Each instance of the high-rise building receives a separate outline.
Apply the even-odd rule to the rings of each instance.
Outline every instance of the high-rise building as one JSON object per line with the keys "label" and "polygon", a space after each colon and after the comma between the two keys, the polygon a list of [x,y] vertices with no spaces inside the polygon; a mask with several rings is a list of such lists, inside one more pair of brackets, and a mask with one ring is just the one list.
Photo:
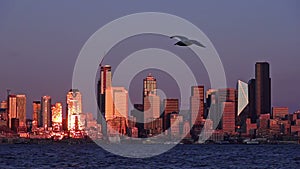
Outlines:
{"label": "high-rise building", "polygon": [[149,96],[152,95],[157,95],[157,85],[156,80],[151,74],[151,73],[144,79],[143,83],[144,81],[143,92],[143,97]]}
{"label": "high-rise building", "polygon": [[[213,122],[214,127],[212,128],[216,128],[223,129],[224,125],[223,124],[223,119],[225,123],[229,123],[229,119],[230,120],[230,124],[235,124],[236,106],[235,108],[236,102],[236,90],[232,88],[226,88],[224,89],[219,89],[216,91],[211,93],[211,100],[210,113],[208,118],[214,121]],[[220,119],[220,124],[217,120]]]}
{"label": "high-rise building", "polygon": [[100,79],[98,83],[98,107],[99,105],[100,114],[97,115],[97,120],[99,124],[103,122],[101,119],[103,117],[104,119],[105,115],[105,95],[106,89],[112,87],[111,82],[112,78],[111,67],[110,65],[106,65],[102,66],[100,64]]}
{"label": "high-rise building", "polygon": [[262,114],[271,114],[271,81],[269,69],[269,63],[265,62],[257,62],[255,65],[255,89],[256,111],[256,115],[259,116]]}
{"label": "high-rise building", "polygon": [[223,102],[222,105],[223,114],[222,117],[222,128],[224,133],[234,133],[235,131],[235,102]]}
{"label": "high-rise building", "polygon": [[201,122],[204,118],[204,86],[192,86],[191,89],[190,105],[191,117],[191,124],[200,124]]}
{"label": "high-rise building", "polygon": [[25,127],[26,125],[26,96],[24,95],[16,95],[17,111],[17,117],[19,120],[19,124],[21,127]]}
{"label": "high-rise building", "polygon": [[238,99],[237,114],[238,116],[244,111],[247,106],[249,102],[248,97],[249,97],[248,94],[248,84],[244,82],[243,82],[240,80],[238,80]]}
{"label": "high-rise building", "polygon": [[163,125],[163,129],[166,130],[170,128],[170,114],[174,112],[179,113],[179,101],[178,99],[174,99],[168,98],[170,99],[164,99],[163,101],[164,109],[163,118],[164,120]]}
{"label": "high-rise building", "polygon": [[[150,73],[143,81],[143,103],[144,109],[143,107],[144,113],[144,123],[145,123],[144,127],[148,126],[150,125],[146,125],[146,123],[150,123],[154,121],[156,121],[156,119],[160,118],[160,99],[158,95],[157,97],[157,87],[156,80]],[[160,126],[155,127],[157,128],[162,128],[162,124],[160,124]],[[158,124],[160,123],[158,122],[154,124]],[[148,127],[147,127],[148,129],[150,128]]]}
{"label": "high-rise building", "polygon": [[41,99],[41,107],[42,123],[42,127],[46,128],[44,129],[46,130],[53,125],[50,123],[52,122],[51,107],[51,97],[49,96],[43,96]]}
{"label": "high-rise building", "polygon": [[54,106],[53,104],[51,108],[52,114],[52,126],[54,131],[61,131],[62,127],[62,103],[58,103],[60,102],[56,103]]}
{"label": "high-rise building", "polygon": [[183,125],[183,116],[178,113],[172,113],[168,116],[170,116],[170,131],[171,137],[176,137],[174,138],[178,137],[177,138],[181,136]]}
{"label": "high-rise building", "polygon": [[70,89],[68,93],[67,94],[67,116],[68,130],[82,130],[85,123],[80,120],[81,119],[80,115],[82,112],[82,97],[80,91],[77,89]]}
{"label": "high-rise building", "polygon": [[33,109],[32,129],[35,130],[39,127],[42,127],[42,121],[41,106],[41,102],[39,101],[33,101],[33,105],[32,103]]}
{"label": "high-rise building", "polygon": [[239,132],[247,133],[246,132],[246,122],[247,118],[250,118],[251,116],[249,112],[249,97],[248,88],[248,84],[240,80],[238,80],[237,86],[238,96],[237,94],[238,99],[237,104],[237,122],[236,120],[237,125],[239,128]]}
{"label": "high-rise building", "polygon": [[12,128],[12,119],[16,119],[17,117],[17,99],[16,95],[9,95],[8,98],[8,114],[9,124],[9,128]]}
{"label": "high-rise building", "polygon": [[251,123],[256,123],[257,119],[256,110],[256,105],[255,90],[256,92],[255,85],[256,81],[255,79],[251,79],[250,81],[249,79],[248,86],[248,92],[249,108],[249,113],[251,121]]}
{"label": "high-rise building", "polygon": [[105,110],[105,119],[107,120],[111,120],[117,117],[123,117],[126,119],[128,119],[128,91],[123,87],[111,87],[106,89],[106,94],[105,101],[106,99]]}

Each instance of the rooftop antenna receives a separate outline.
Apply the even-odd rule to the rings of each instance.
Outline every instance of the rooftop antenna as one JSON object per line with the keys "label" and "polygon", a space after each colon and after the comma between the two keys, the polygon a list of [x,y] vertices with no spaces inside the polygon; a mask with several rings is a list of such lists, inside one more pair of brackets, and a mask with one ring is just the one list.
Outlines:
{"label": "rooftop antenna", "polygon": [[7,97],[9,97],[11,90],[9,89],[7,89]]}

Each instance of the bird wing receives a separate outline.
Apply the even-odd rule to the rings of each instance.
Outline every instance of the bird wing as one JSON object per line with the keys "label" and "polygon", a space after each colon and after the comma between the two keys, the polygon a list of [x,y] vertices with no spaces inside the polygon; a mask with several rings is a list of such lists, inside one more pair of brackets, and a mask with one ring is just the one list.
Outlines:
{"label": "bird wing", "polygon": [[176,39],[180,41],[188,40],[189,39],[183,36],[180,36],[176,35],[174,36],[169,37],[172,39]]}
{"label": "bird wing", "polygon": [[199,42],[195,40],[190,40],[190,42],[198,46],[204,47],[205,49],[205,46]]}
{"label": "bird wing", "polygon": [[173,45],[182,46],[188,46],[188,44],[186,44],[186,43],[182,41],[179,41]]}

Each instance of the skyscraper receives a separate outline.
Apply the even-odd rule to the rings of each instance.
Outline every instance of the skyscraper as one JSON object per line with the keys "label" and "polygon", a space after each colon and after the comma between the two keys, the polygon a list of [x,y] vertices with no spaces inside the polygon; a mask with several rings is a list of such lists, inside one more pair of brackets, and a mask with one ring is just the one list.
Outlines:
{"label": "skyscraper", "polygon": [[143,97],[144,97],[152,95],[157,95],[156,91],[157,87],[156,79],[153,77],[151,73],[144,79],[143,83],[144,81],[143,92]]}
{"label": "skyscraper", "polygon": [[239,125],[239,131],[237,132],[241,132],[245,133],[246,131],[246,120],[251,117],[251,115],[249,111],[249,99],[248,84],[240,80],[238,80],[237,86],[238,96],[237,94],[238,99],[237,104],[237,117],[236,121],[238,127]]}
{"label": "skyscraper", "polygon": [[38,128],[36,127],[40,127],[42,126],[42,122],[41,107],[41,102],[39,101],[33,101],[33,105],[32,103],[33,109],[32,129],[35,130]]}
{"label": "skyscraper", "polygon": [[107,131],[106,127],[105,112],[106,111],[105,108],[106,104],[105,95],[106,89],[111,87],[111,81],[112,77],[111,70],[111,66],[109,65],[100,66],[100,79],[98,82],[98,93],[97,91],[98,97],[97,95],[98,99],[99,112],[97,112],[97,123],[100,124],[101,124],[103,133],[105,136]]}
{"label": "skyscraper", "polygon": [[168,98],[170,99],[164,99],[163,103],[164,107],[163,120],[164,118],[163,125],[163,129],[166,130],[169,128],[170,128],[170,114],[174,112],[179,113],[179,100],[177,99],[172,99]]}
{"label": "skyscraper", "polygon": [[112,80],[111,73],[111,66],[109,65],[101,66],[100,64],[100,79],[98,83],[98,103],[99,109],[101,114],[99,114],[97,115],[98,123],[102,123],[101,117],[105,117],[105,93],[106,89],[111,87],[111,78]]}
{"label": "skyscraper", "polygon": [[51,121],[52,123],[51,104],[51,97],[49,96],[43,96],[41,99],[41,107],[42,123],[42,127],[44,127],[46,131],[47,129],[47,128],[52,126]]}
{"label": "skyscraper", "polygon": [[157,85],[156,80],[150,73],[143,81],[143,103],[144,109],[143,107],[144,113],[144,128],[149,131],[150,131],[150,134],[156,134],[160,132],[162,128],[162,121],[160,118],[160,99],[158,95],[157,97]]}
{"label": "skyscraper", "polygon": [[8,114],[9,124],[9,128],[12,128],[12,120],[13,118],[17,118],[17,99],[16,95],[9,95],[8,98]]}
{"label": "skyscraper", "polygon": [[[233,125],[232,125],[233,123],[235,128],[235,120],[236,110],[235,106],[236,100],[236,90],[232,88],[226,88],[224,89],[219,89],[216,91],[211,93],[211,104],[209,118],[210,118],[215,121],[213,121],[214,128],[218,127],[220,129],[225,129],[227,133],[232,131]],[[220,119],[218,118],[221,118],[220,124],[219,122],[214,120]],[[231,126],[226,126],[226,125],[230,125]]]}
{"label": "skyscraper", "polygon": [[255,81],[256,81],[255,79],[251,79],[250,81],[249,79],[248,86],[248,92],[249,108],[249,114],[251,119],[251,123],[256,123],[257,118],[256,111],[256,105],[255,90],[256,92],[255,85]]}
{"label": "skyscraper", "polygon": [[16,99],[17,113],[17,117],[19,120],[19,126],[25,127],[26,125],[26,96],[24,95],[16,95]]}
{"label": "skyscraper", "polygon": [[105,94],[106,92],[106,96],[105,98],[106,102],[105,107],[106,110],[105,115],[106,120],[111,120],[116,117],[123,117],[126,119],[128,119],[128,91],[123,87],[109,87],[111,88],[107,88]]}
{"label": "skyscraper", "polygon": [[60,131],[62,128],[62,103],[58,103],[60,102],[56,103],[54,106],[53,104],[51,108],[52,114],[52,126],[54,131]]}
{"label": "skyscraper", "polygon": [[244,111],[247,106],[249,102],[248,97],[249,97],[248,94],[248,84],[244,82],[243,82],[240,80],[238,80],[238,101],[237,112],[237,116],[238,116]]}
{"label": "skyscraper", "polygon": [[84,122],[80,121],[80,115],[82,112],[82,97],[80,91],[77,89],[70,89],[68,93],[67,94],[67,116],[68,130],[82,130],[83,125],[84,127]]}
{"label": "skyscraper", "polygon": [[192,86],[191,89],[190,105],[191,117],[191,124],[200,124],[202,120],[204,117],[204,86]]}
{"label": "skyscraper", "polygon": [[256,111],[256,115],[259,116],[262,114],[271,114],[271,81],[269,69],[269,63],[265,62],[257,62],[255,65],[255,89]]}

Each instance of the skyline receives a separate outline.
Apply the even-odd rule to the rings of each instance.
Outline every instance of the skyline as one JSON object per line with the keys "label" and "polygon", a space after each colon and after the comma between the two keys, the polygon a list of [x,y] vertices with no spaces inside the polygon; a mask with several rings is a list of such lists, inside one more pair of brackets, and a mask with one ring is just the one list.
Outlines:
{"label": "skyline", "polygon": [[[90,35],[106,23],[121,16],[135,12],[150,11],[168,12],[188,19],[205,32],[215,46],[223,62],[228,82],[228,87],[235,87],[238,80],[246,81],[254,77],[254,62],[259,61],[268,61],[271,65],[272,91],[272,106],[288,106],[292,113],[299,108],[300,92],[297,87],[300,81],[298,77],[299,69],[297,65],[300,51],[298,47],[300,24],[297,18],[299,3],[291,0],[288,4],[278,1],[274,1],[264,4],[259,3],[259,1],[241,3],[234,1],[223,3],[222,7],[216,7],[214,2],[203,2],[191,5],[184,3],[184,9],[181,9],[183,2],[174,2],[174,9],[170,9],[167,2],[162,2],[161,7],[157,7],[154,2],[145,5],[145,3],[123,3],[133,10],[121,9],[117,12],[109,12],[108,9],[119,9],[113,6],[114,2],[108,2],[104,3],[96,2],[92,5],[76,2],[71,4],[52,2],[39,3],[21,2],[17,4],[10,2],[1,2],[0,8],[1,13],[0,20],[3,26],[0,27],[1,42],[0,51],[1,60],[6,62],[0,66],[0,75],[2,79],[0,85],[0,99],[4,100],[6,96],[6,88],[12,89],[12,93],[19,94],[25,93],[27,97],[27,112],[31,114],[31,101],[40,99],[42,95],[49,95],[53,98],[53,102],[61,102],[66,105],[65,93],[71,88],[71,80],[74,63],[81,48]],[[102,51],[108,53],[104,62],[114,65],[123,57],[140,48],[158,46],[178,52],[184,56],[187,50],[170,45],[170,41],[157,36],[147,36],[133,37],[117,45],[110,51]],[[198,80],[205,86],[208,90],[209,84],[206,72],[201,63],[194,68],[198,70]],[[133,81],[133,88],[137,88],[137,93],[129,90],[129,95],[136,93],[137,96],[130,96],[135,102],[141,99],[139,83]],[[168,83],[164,79],[167,75],[158,75],[153,73],[156,77],[162,87]],[[140,73],[135,79],[139,79],[147,74],[151,70]],[[81,13],[76,10],[80,5]],[[211,8],[218,12],[210,12]],[[188,59],[191,63],[194,59]],[[254,9],[256,13],[252,14]],[[143,43],[139,44],[142,39]],[[294,93],[292,95],[286,93]]]}
{"label": "skyline", "polygon": [[[237,92],[239,90],[247,90],[247,95],[253,92],[255,96],[261,89],[253,91],[255,90],[251,86],[253,83],[258,81],[255,79],[250,79],[245,82],[241,80],[237,80],[237,83],[235,87],[219,88],[210,88],[206,90],[204,85],[190,86],[192,90],[190,91],[192,92],[190,96],[192,97],[196,91],[196,100],[200,95],[204,97],[203,103],[208,104],[211,102],[207,96],[211,94],[211,92],[218,91],[232,90]],[[180,101],[179,97],[161,97],[157,92],[156,86],[157,86],[157,78],[150,73],[139,81],[143,81],[142,85],[142,89],[139,94],[142,94],[144,99],[142,100],[142,104],[144,104],[144,100],[146,96],[158,96],[159,102],[161,103],[165,100],[170,100],[174,99]],[[249,109],[260,112],[259,114],[265,114],[272,113],[272,108],[285,107],[288,109],[290,114],[300,111],[300,107],[295,111],[291,111],[288,107],[284,105],[280,106],[275,106],[267,104],[257,104],[257,100],[256,98],[252,98],[250,95],[249,98],[243,98],[243,100],[240,104],[246,104],[245,101],[250,104],[251,108],[251,103],[254,103],[254,107]],[[26,112],[26,117],[31,115],[33,120],[35,111],[34,104],[38,102],[43,103],[44,98],[50,99],[50,103],[53,98],[49,95],[41,96],[41,100],[36,99],[28,102],[26,101],[27,95],[23,93],[10,93],[9,98],[13,97],[17,98],[21,96],[25,98],[25,102],[26,104],[30,103],[30,106],[33,112]],[[98,85],[99,89],[99,94],[103,94],[107,97],[103,92],[103,90],[108,90],[107,88],[112,91],[117,90],[115,91],[121,90],[126,92],[126,97],[128,97],[128,92],[126,88],[121,86],[122,87],[113,87],[111,83],[112,78],[110,76],[112,75],[103,76],[103,73],[102,76],[108,79],[104,78],[108,86],[102,86],[101,79],[100,77],[99,80]],[[266,76],[268,80],[272,78],[268,76],[269,74],[269,68],[270,66],[268,62],[256,62],[255,66],[257,67],[259,65],[264,67],[265,71],[257,71],[260,75],[256,75],[257,77]],[[67,106],[62,106],[62,113],[63,117],[67,118],[67,114],[70,114],[67,108],[69,106],[68,101],[69,103],[70,96],[76,97],[70,94],[70,92],[81,92],[77,89],[71,89],[66,93],[66,98]],[[100,120],[98,119],[100,114],[96,112],[86,112],[82,111],[82,104],[79,105],[80,112],[85,113],[92,113],[95,119]],[[102,71],[104,70],[108,70],[109,74],[114,70],[110,65],[105,65],[98,69]],[[270,111],[265,111],[264,113],[260,113],[261,108],[255,109],[257,105],[264,107],[269,107]],[[53,102],[45,109],[51,109],[52,106],[56,106],[57,103],[61,104],[61,102]],[[204,110],[200,110],[205,105],[201,105],[196,113],[197,115],[199,110],[199,112],[203,117]],[[128,106],[126,111],[129,112],[136,109],[133,105],[132,106]],[[239,115],[243,109],[237,105],[237,114]],[[193,109],[191,103],[187,103],[189,108],[193,115]],[[243,96],[239,93],[234,97],[246,97],[245,92]],[[249,89],[243,89],[242,85],[249,85]],[[105,114],[100,106],[99,111],[102,115]],[[272,85],[269,83],[267,83],[267,88],[271,89]],[[273,93],[266,93],[265,96],[269,95],[273,95]],[[140,102],[135,102],[131,104],[141,104]],[[187,109],[180,109],[180,111],[184,111],[189,110]],[[256,100],[256,101],[252,102],[251,98]],[[2,101],[7,101],[9,100],[3,99]],[[119,104],[118,100],[115,104]],[[268,72],[267,75],[263,73]],[[97,104],[102,105],[101,102]],[[82,96],[80,95],[80,101]],[[260,101],[263,103],[266,101]],[[103,108],[107,106],[102,106]],[[260,84],[259,82],[256,84]],[[260,97],[262,96],[258,96],[258,98]]]}

